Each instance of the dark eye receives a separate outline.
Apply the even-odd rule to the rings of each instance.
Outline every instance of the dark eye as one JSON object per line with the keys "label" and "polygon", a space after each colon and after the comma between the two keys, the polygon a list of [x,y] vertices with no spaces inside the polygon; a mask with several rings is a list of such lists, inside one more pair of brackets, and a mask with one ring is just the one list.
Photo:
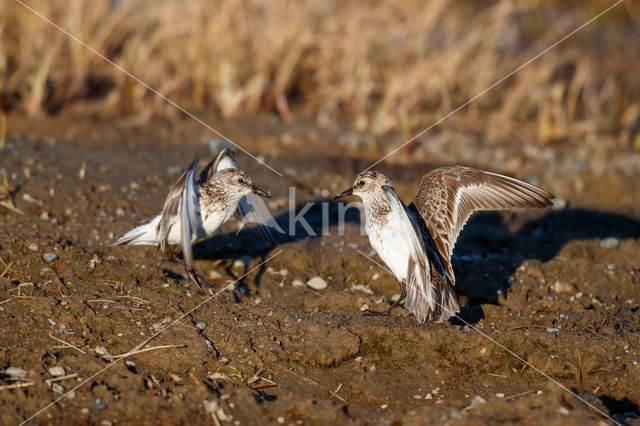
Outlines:
{"label": "dark eye", "polygon": [[244,184],[244,179],[240,177],[237,179],[237,182],[242,184],[243,182]]}
{"label": "dark eye", "polygon": [[359,183],[360,186],[364,186],[365,182],[364,180],[361,180]]}

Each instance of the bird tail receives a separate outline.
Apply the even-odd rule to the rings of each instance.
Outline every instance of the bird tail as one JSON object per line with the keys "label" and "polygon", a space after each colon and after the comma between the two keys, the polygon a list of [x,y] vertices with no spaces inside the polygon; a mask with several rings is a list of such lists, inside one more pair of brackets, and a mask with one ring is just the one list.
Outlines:
{"label": "bird tail", "polygon": [[158,216],[151,221],[142,225],[133,228],[111,245],[111,246],[126,245],[158,245],[157,236],[157,226],[160,216]]}
{"label": "bird tail", "polygon": [[460,310],[455,293],[450,284],[444,283],[440,290],[440,306],[441,304],[440,316],[437,320],[437,322],[445,322],[449,320],[449,318],[455,316]]}

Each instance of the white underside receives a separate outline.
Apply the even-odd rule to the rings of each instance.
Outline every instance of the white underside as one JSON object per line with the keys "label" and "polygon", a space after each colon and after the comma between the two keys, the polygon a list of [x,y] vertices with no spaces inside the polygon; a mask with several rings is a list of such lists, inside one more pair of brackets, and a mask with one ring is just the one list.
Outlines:
{"label": "white underside", "polygon": [[380,257],[396,276],[398,280],[402,281],[406,280],[411,247],[410,243],[411,237],[404,223],[404,218],[401,213],[396,209],[392,209],[387,216],[387,222],[385,226],[381,228],[377,227],[374,228],[370,226],[371,221],[367,221],[365,229],[369,237],[370,243]]}
{"label": "white underside", "polygon": [[[132,229],[123,236],[120,240],[126,240],[132,237],[136,237],[126,244],[132,245],[159,245],[158,227],[161,217],[160,213],[149,222]],[[200,215],[197,218],[196,228],[197,232],[192,238],[192,242],[205,237],[214,233],[223,223],[227,221],[232,214],[233,210],[229,209],[230,211],[226,215],[216,212],[208,215],[207,219],[203,221]],[[172,217],[169,223],[168,244],[182,244],[182,236],[179,216]]]}

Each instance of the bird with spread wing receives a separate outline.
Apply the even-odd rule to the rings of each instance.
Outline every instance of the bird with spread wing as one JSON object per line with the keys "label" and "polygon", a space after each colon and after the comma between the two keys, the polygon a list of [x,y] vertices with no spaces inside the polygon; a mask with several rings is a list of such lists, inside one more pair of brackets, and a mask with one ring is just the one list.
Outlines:
{"label": "bird with spread wing", "polygon": [[192,246],[196,241],[211,235],[237,211],[243,218],[242,226],[246,223],[258,223],[261,236],[271,243],[276,243],[271,228],[283,232],[269,212],[268,208],[259,196],[271,199],[270,194],[254,185],[250,176],[239,168],[232,150],[225,148],[201,171],[196,180],[195,176],[198,160],[194,160],[173,186],[166,198],[162,212],[148,222],[132,229],[112,245],[153,245],[164,251],[168,245],[181,245],[185,270],[192,281],[202,290],[202,284],[195,269]]}
{"label": "bird with spread wing", "polygon": [[380,172],[366,171],[357,176],[352,187],[337,195],[336,199],[356,194],[362,198],[365,212],[365,228],[372,246],[401,283],[402,296],[385,312],[368,311],[377,314],[387,314],[405,298],[407,307],[416,317],[419,322],[436,320],[442,323],[460,311],[453,288],[455,281],[451,258],[452,252],[460,232],[472,214],[476,211],[550,207],[554,196],[546,190],[510,177],[466,167],[444,167],[430,171],[423,176],[416,197],[407,207],[397,195],[390,180]]}

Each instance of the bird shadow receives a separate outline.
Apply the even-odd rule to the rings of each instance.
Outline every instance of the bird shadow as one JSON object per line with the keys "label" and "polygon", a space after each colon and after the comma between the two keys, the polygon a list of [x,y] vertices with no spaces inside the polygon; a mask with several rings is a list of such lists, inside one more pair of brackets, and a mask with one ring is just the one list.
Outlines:
{"label": "bird shadow", "polygon": [[[519,265],[525,260],[536,259],[544,263],[554,258],[567,243],[574,240],[583,240],[613,238],[635,238],[640,236],[640,222],[627,216],[588,209],[577,208],[552,211],[539,218],[525,223],[515,232],[510,232],[502,216],[495,212],[482,213],[472,218],[462,232],[454,251],[453,264],[456,277],[456,290],[467,296],[471,304],[496,303],[501,293],[505,298],[511,285],[510,280]],[[518,213],[508,213],[514,215]]]}
{"label": "bird shadow", "polygon": [[[251,266],[250,261],[254,259],[259,259],[259,266],[253,280],[253,285],[258,288],[263,275],[267,267],[265,261],[276,253],[278,248],[283,245],[311,238],[320,238],[334,228],[343,224],[360,224],[360,215],[357,209],[351,208],[342,213],[339,203],[325,199],[320,199],[297,205],[293,211],[280,214],[273,218],[284,232],[272,231],[273,241],[266,241],[254,226],[239,230],[231,230],[227,227],[221,232],[194,245],[194,257],[197,259],[222,261],[228,274],[238,280],[237,287],[240,291],[247,290],[246,275],[256,266]],[[239,259],[243,265],[240,273],[234,266]],[[305,220],[296,220],[296,216]]]}
{"label": "bird shadow", "polygon": [[[501,294],[505,298],[511,285],[510,280],[517,268],[523,261],[533,259],[546,262],[555,257],[568,242],[579,239],[632,238],[640,236],[640,222],[624,215],[583,208],[570,208],[561,210],[555,210],[528,222],[524,214],[516,212],[502,214],[495,212],[483,212],[472,217],[462,231],[454,250],[453,265],[456,277],[456,292],[467,297],[468,303],[452,321],[456,324],[474,324],[485,317],[481,304],[496,304]],[[297,205],[294,211],[281,214],[274,218],[285,234],[274,232],[274,242],[265,241],[254,228],[223,231],[195,245],[194,254],[197,259],[223,261],[228,274],[238,280],[237,287],[240,291],[247,290],[246,274],[251,270],[250,261],[257,258],[261,264],[253,278],[253,285],[258,288],[267,266],[264,261],[277,252],[279,246],[310,238],[321,238],[324,232],[336,233],[333,228],[343,223],[360,224],[361,220],[359,211],[353,208],[346,211],[341,220],[339,203],[322,199]],[[516,232],[510,232],[507,221],[524,222]],[[234,265],[239,259],[245,266],[239,271]],[[306,222],[296,222],[292,219],[302,214]]]}

